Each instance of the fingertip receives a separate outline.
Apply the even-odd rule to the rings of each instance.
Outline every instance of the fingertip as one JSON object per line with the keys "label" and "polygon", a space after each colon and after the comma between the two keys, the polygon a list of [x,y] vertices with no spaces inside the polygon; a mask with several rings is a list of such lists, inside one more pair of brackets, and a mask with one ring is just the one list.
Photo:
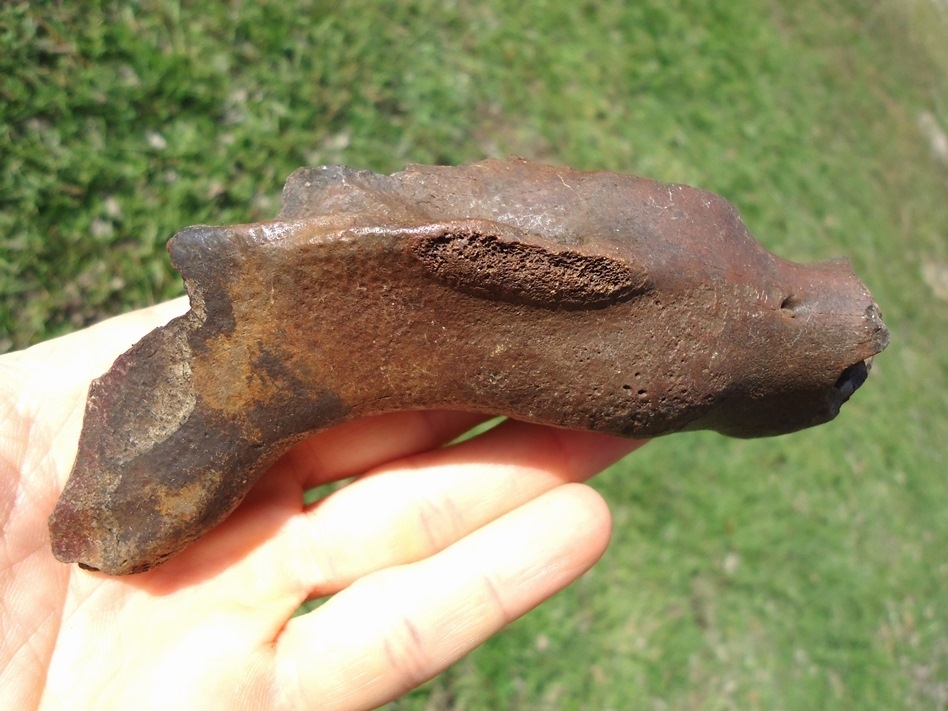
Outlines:
{"label": "fingertip", "polygon": [[[611,516],[603,497],[585,484],[569,483],[556,487],[482,527],[447,548],[423,560],[380,570],[356,581],[313,613],[291,621],[282,632],[277,649],[300,702],[327,708],[374,707],[392,699],[444,669],[506,625],[572,583],[598,561],[608,544],[611,532]],[[321,677],[301,677],[297,672],[300,659],[316,660],[324,673]],[[363,681],[356,685],[338,682],[357,678]]]}
{"label": "fingertip", "polygon": [[564,587],[589,569],[602,557],[610,542],[612,531],[612,521],[611,512],[606,501],[595,489],[584,483],[567,483],[546,493],[538,502],[550,508],[546,515],[548,520],[561,522],[563,531],[568,532],[564,545],[570,552],[569,560],[572,568],[572,577],[564,582]]}

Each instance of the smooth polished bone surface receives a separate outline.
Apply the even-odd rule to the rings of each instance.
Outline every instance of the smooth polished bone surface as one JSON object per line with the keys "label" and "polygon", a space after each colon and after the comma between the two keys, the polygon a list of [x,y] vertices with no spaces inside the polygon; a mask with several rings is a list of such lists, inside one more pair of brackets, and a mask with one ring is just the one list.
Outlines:
{"label": "smooth polished bone surface", "polygon": [[141,572],[165,561],[229,515],[263,471],[305,435],[361,416],[393,410],[448,408],[497,414],[550,425],[640,437],[704,428],[743,438],[781,434],[829,421],[866,377],[869,360],[886,346],[889,336],[874,301],[845,260],[802,266],[775,257],[754,242],[730,202],[702,190],[605,172],[583,172],[520,161],[489,161],[458,167],[411,166],[391,177],[343,167],[301,168],[285,184],[283,210],[275,221],[248,225],[186,228],[168,246],[192,301],[189,313],[150,333],[122,356],[90,388],[76,463],[49,525],[56,558],[113,574]]}

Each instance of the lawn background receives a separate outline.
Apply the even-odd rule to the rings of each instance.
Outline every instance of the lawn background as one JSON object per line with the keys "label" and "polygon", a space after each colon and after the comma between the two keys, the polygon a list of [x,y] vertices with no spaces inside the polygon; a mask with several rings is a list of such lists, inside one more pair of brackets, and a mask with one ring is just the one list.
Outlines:
{"label": "lawn background", "polygon": [[781,256],[805,262],[847,254],[882,306],[894,342],[874,366],[870,382],[829,426],[769,441],[736,441],[702,433],[661,439],[597,479],[617,521],[612,547],[593,572],[430,683],[390,706],[395,709],[942,709],[948,707],[948,389],[948,8],[942,0],[756,0],[528,1],[294,2],[266,0],[205,3],[141,0],[137,2],[6,2],[0,14],[0,353],[181,293],[162,246],[176,229],[195,223],[249,222],[275,216],[283,178],[299,165],[338,162],[390,172],[409,162],[455,163],[511,154],[589,169],[609,169],[693,184],[728,196],[762,243]]}

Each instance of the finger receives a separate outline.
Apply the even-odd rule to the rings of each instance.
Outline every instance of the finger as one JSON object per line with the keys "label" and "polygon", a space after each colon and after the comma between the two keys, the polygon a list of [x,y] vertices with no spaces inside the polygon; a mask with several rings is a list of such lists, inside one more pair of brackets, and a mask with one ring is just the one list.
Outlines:
{"label": "finger", "polygon": [[[283,600],[290,613],[309,595],[309,589],[302,590],[292,582],[300,576],[285,576],[285,570],[297,567],[299,560],[272,560],[272,540],[292,540],[299,530],[293,520],[304,515],[303,490],[311,486],[347,477],[373,467],[379,462],[434,448],[450,441],[485,419],[483,415],[446,411],[416,411],[381,415],[349,423],[317,434],[283,456],[254,486],[237,509],[220,525],[211,530],[176,559],[177,579],[186,576],[200,577],[211,571],[221,574],[228,564],[244,559],[249,566],[274,570],[274,574],[260,576],[263,585],[250,588],[241,584],[238,594],[252,600],[254,605],[270,604],[272,597]],[[238,578],[244,574],[241,569],[232,573]]]}
{"label": "finger", "polygon": [[395,462],[356,481],[325,499],[304,516],[295,517],[268,543],[266,556],[273,580],[285,585],[296,579],[301,593],[314,597],[330,594],[373,571],[422,559],[454,543],[480,527],[565,482],[584,481],[643,443],[594,433],[562,430],[510,420],[477,438]]}
{"label": "finger", "polygon": [[283,456],[266,475],[268,479],[288,479],[296,483],[298,488],[306,489],[360,474],[385,462],[444,445],[488,418],[482,414],[440,410],[423,410],[389,413],[363,418],[317,433],[297,445]]}
{"label": "finger", "polygon": [[601,556],[609,540],[610,522],[606,505],[597,493],[583,485],[571,484],[557,488],[506,515],[432,557],[416,563],[380,571],[358,581],[312,613],[291,620],[277,641],[277,686],[285,696],[282,707],[333,709],[371,708],[395,698],[426,681],[485,641],[488,637],[579,577]]}

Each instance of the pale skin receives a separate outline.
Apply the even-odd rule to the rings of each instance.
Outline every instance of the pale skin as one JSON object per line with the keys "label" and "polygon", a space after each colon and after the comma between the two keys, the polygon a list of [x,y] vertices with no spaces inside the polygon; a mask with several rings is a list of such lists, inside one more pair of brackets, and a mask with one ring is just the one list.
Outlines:
{"label": "pale skin", "polygon": [[[604,553],[610,534],[610,517],[603,499],[583,482],[642,443],[509,421],[457,446],[444,446],[484,417],[452,412],[395,413],[357,421],[311,436],[272,467],[228,520],[164,566],[136,576],[111,577],[57,562],[51,554],[46,522],[73,464],[88,383],[142,335],[188,307],[178,300],[116,318],[0,360],[0,709],[369,709],[394,699],[439,673],[507,624],[580,577]],[[355,481],[313,505],[303,506],[304,490],[355,476]],[[307,615],[290,618],[303,601],[329,596],[333,598]]]}

